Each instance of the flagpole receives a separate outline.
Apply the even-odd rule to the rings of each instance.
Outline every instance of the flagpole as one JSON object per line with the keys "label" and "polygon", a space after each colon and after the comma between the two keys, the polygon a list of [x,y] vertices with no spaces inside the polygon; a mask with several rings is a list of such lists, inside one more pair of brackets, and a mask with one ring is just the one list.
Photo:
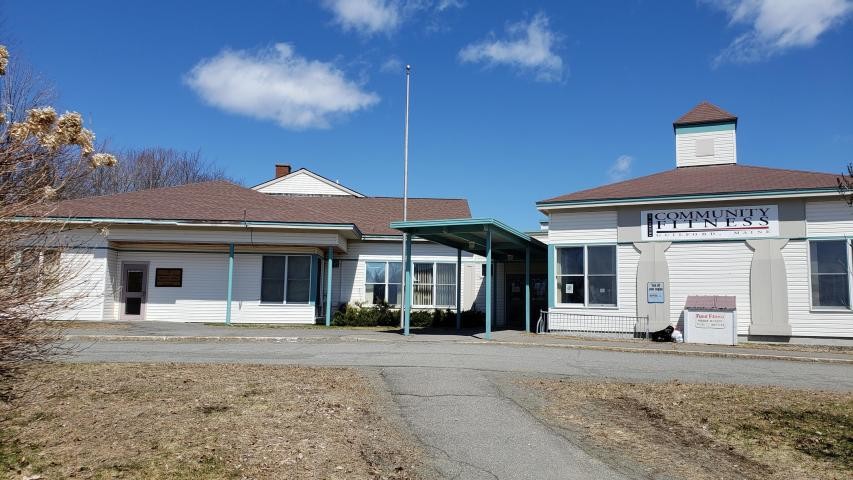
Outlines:
{"label": "flagpole", "polygon": [[[405,109],[404,132],[404,164],[403,187],[403,222],[407,221],[408,193],[408,148],[409,126],[410,85],[410,74],[411,66],[406,64],[406,98]],[[401,264],[403,276],[403,285],[400,323],[402,329],[407,330],[404,320],[408,289],[405,277],[406,266],[403,262],[407,262],[406,253],[406,249],[407,233],[403,232],[402,241],[403,241],[402,250],[403,251]]]}

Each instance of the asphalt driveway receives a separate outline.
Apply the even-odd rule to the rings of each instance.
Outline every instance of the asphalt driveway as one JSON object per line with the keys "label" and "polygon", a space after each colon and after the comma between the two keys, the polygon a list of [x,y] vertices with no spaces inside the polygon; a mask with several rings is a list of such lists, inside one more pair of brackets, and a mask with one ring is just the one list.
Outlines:
{"label": "asphalt driveway", "polygon": [[172,362],[293,364],[377,369],[385,381],[385,386],[411,430],[425,446],[434,467],[446,478],[554,479],[579,478],[642,478],[640,471],[621,459],[609,458],[588,450],[568,433],[554,429],[531,414],[523,394],[512,389],[517,376],[558,376],[655,381],[676,379],[687,382],[713,382],[778,385],[790,387],[853,391],[853,369],[851,365],[637,353],[501,344],[469,343],[433,338],[428,341],[363,341],[325,336],[323,341],[297,340],[251,342],[179,341],[80,341],[78,351],[68,360],[107,362]]}

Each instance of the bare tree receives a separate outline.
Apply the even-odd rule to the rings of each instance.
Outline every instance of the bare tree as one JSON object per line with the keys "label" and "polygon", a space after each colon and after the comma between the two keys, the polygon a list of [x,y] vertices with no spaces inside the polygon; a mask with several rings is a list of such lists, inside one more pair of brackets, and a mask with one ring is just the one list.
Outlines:
{"label": "bare tree", "polygon": [[63,197],[68,198],[115,194],[154,188],[175,186],[213,180],[230,180],[223,170],[204,160],[199,152],[189,152],[160,147],[139,149],[131,149],[117,152],[118,164],[115,168],[97,170],[77,183],[66,188]]}
{"label": "bare tree", "polygon": [[80,265],[72,262],[59,261],[65,250],[82,244],[66,224],[51,221],[51,210],[65,187],[90,175],[91,171],[115,165],[115,156],[96,152],[93,144],[94,134],[84,127],[82,117],[74,111],[59,115],[51,108],[31,104],[46,98],[31,74],[18,72],[15,65],[9,65],[7,47],[0,46],[0,90],[4,94],[0,106],[0,400],[8,400],[12,391],[12,383],[28,365],[55,352],[57,331],[46,321],[68,310],[81,300],[71,293],[79,290],[69,287],[78,275]]}
{"label": "bare tree", "polygon": [[839,192],[848,204],[848,205],[853,206],[853,161],[847,165],[847,174],[844,173],[837,179]]}

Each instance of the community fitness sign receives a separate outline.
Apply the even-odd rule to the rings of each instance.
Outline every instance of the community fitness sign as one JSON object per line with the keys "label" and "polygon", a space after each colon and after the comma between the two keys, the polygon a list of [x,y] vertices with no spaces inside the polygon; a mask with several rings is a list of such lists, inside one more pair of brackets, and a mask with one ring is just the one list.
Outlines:
{"label": "community fitness sign", "polygon": [[762,206],[736,206],[708,208],[674,209],[647,211],[642,211],[642,238],[647,241],[656,240],[693,240],[732,239],[766,237],[775,237],[779,235],[778,210],[777,205],[766,205]]}

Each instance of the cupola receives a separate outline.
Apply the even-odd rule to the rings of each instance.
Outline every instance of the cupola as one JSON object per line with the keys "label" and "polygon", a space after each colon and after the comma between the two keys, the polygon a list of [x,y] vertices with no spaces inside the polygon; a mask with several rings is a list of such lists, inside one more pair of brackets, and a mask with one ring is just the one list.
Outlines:
{"label": "cupola", "polygon": [[673,123],[676,148],[676,167],[706,166],[710,165],[735,164],[737,160],[736,149],[736,137],[737,117],[715,105],[703,101]]}

